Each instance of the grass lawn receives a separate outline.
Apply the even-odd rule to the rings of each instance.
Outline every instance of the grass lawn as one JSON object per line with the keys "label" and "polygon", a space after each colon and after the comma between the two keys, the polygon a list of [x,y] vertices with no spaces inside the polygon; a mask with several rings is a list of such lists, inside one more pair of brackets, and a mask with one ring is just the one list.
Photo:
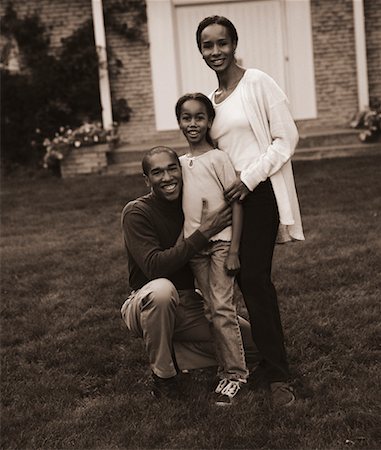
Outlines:
{"label": "grass lawn", "polygon": [[151,401],[148,388],[149,372],[141,340],[132,338],[122,322],[119,311],[127,289],[127,269],[119,222],[124,203],[146,191],[141,177],[84,177],[71,180],[46,179],[2,180],[1,267],[1,345],[2,349],[1,380],[1,448],[8,449],[149,449],[293,449],[380,448],[380,381],[381,211],[381,155],[377,156],[294,163],[294,167],[307,241],[277,247],[274,262],[274,280],[278,291],[294,385],[300,399],[293,407],[280,411],[270,409],[265,391],[249,390],[241,404],[228,410],[214,408],[208,400],[208,386],[213,375],[210,371],[198,371],[182,377],[187,397],[185,402]]}

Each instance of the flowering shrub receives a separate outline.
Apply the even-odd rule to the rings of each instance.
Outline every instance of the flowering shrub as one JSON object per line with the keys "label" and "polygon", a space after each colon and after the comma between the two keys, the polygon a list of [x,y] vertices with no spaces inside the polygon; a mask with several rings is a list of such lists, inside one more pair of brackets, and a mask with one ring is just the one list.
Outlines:
{"label": "flowering shrub", "polygon": [[[67,126],[65,127],[61,126],[58,132],[56,132],[53,139],[46,138],[42,141],[46,151],[43,160],[43,168],[55,169],[61,160],[62,160],[73,150],[79,150],[83,147],[91,146],[103,143],[108,143],[111,147],[116,144],[118,140],[117,127],[117,123],[114,122],[112,129],[108,130],[103,129],[100,122],[90,123],[86,122],[82,125],[74,130]],[[38,134],[40,130],[36,130]]]}
{"label": "flowering shrub", "polygon": [[365,143],[377,141],[381,135],[381,102],[376,98],[372,98],[370,102],[370,107],[366,110],[360,111],[354,118],[350,124],[351,128],[365,128],[358,134],[359,140]]}

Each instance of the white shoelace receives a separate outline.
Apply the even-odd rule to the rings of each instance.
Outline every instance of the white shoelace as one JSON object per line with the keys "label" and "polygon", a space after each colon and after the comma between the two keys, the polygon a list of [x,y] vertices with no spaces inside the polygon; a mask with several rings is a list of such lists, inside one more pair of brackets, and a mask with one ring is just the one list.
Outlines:
{"label": "white shoelace", "polygon": [[229,398],[233,398],[238,392],[241,386],[240,382],[234,380],[222,379],[219,383],[215,391],[216,393],[220,393],[229,397]]}
{"label": "white shoelace", "polygon": [[217,394],[222,392],[223,389],[229,384],[229,380],[225,378],[224,378],[222,379],[221,379],[218,385],[215,390],[215,391]]}

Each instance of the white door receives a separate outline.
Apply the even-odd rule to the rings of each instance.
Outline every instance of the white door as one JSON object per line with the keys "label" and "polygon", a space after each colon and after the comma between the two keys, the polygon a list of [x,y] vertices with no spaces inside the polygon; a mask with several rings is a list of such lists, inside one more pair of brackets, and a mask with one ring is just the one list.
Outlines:
{"label": "white door", "polygon": [[200,21],[204,18],[211,15],[221,15],[230,19],[237,29],[239,40],[236,54],[238,62],[245,67],[253,67],[263,70],[272,76],[286,92],[285,61],[283,42],[283,31],[281,7],[280,0],[263,0],[261,1],[243,1],[228,3],[223,1],[210,4],[176,4],[175,9],[175,18],[177,37],[177,54],[180,71],[180,88],[182,93],[198,91],[208,94],[217,86],[216,75],[203,61],[196,44],[195,32]]}
{"label": "white door", "polygon": [[223,15],[229,18],[237,28],[239,39],[236,55],[239,61],[244,67],[259,68],[273,77],[289,97],[292,114],[295,119],[311,119],[317,116],[313,57],[310,0],[146,0],[150,43],[151,64],[156,124],[158,130],[176,129],[178,125],[174,113],[174,106],[179,96],[187,92],[199,91],[208,94],[217,86],[215,74],[204,63],[197,47],[195,34],[199,22],[205,17],[211,15]]}

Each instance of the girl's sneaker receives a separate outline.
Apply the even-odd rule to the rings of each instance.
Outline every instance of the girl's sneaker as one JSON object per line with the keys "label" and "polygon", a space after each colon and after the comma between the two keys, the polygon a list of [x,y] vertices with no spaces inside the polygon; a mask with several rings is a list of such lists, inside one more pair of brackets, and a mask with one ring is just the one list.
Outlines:
{"label": "girl's sneaker", "polygon": [[216,395],[215,400],[215,405],[220,406],[230,406],[236,398],[240,391],[241,386],[241,382],[237,380],[222,379],[219,383],[215,390]]}
{"label": "girl's sneaker", "polygon": [[215,389],[215,393],[219,394],[229,383],[230,380],[225,378],[224,378],[220,380],[216,388]]}

